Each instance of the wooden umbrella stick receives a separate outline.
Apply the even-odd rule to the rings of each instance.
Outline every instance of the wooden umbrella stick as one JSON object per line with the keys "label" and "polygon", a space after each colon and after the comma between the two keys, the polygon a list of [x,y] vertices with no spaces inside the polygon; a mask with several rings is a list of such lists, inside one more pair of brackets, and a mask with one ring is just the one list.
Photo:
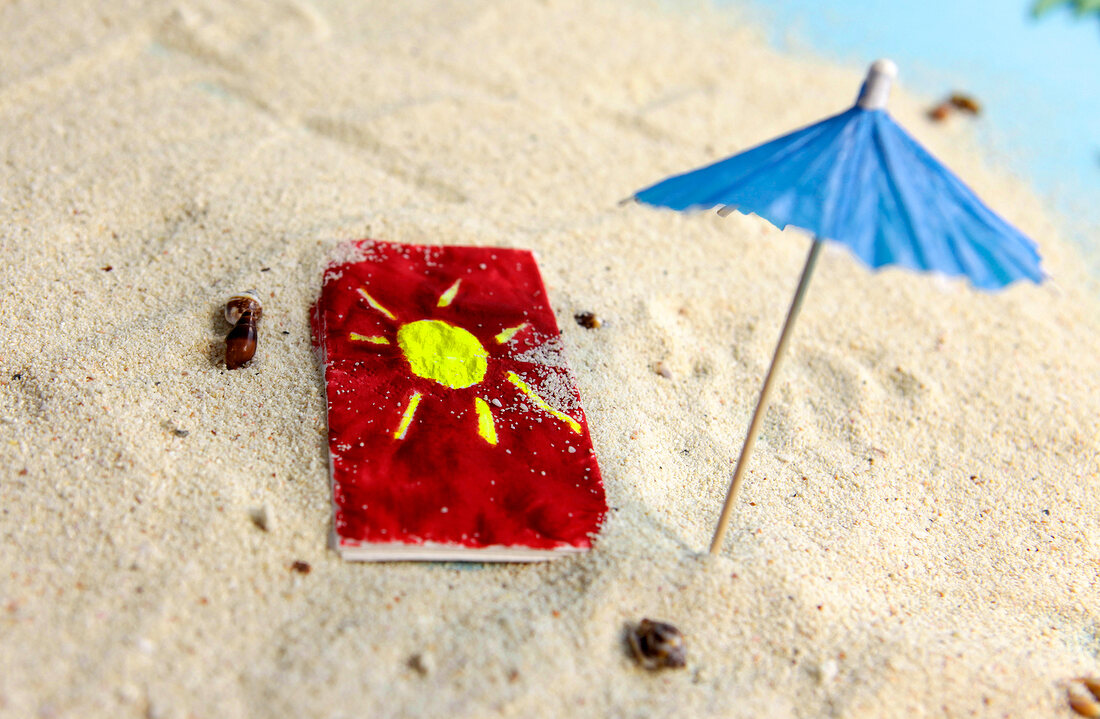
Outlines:
{"label": "wooden umbrella stick", "polygon": [[822,244],[821,240],[815,237],[807,258],[795,295],[789,310],[746,437],[710,547],[710,553],[715,556],[720,550],[728,525],[737,494],[743,479],[757,436],[768,406],[769,398],[778,369],[790,337],[792,328],[801,308]]}

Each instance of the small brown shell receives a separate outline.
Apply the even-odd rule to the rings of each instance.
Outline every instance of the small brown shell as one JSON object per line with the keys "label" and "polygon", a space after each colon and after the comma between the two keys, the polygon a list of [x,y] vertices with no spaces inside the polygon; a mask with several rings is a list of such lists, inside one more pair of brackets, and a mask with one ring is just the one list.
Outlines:
{"label": "small brown shell", "polygon": [[230,297],[225,306],[225,318],[234,327],[226,337],[226,350],[225,355],[226,367],[231,370],[241,367],[253,358],[257,345],[257,323],[262,314],[262,304],[257,290],[248,290],[242,293]]}
{"label": "small brown shell", "polygon": [[627,639],[634,656],[641,666],[650,670],[685,667],[686,662],[686,649],[681,632],[674,625],[645,618],[638,625],[628,628]]}

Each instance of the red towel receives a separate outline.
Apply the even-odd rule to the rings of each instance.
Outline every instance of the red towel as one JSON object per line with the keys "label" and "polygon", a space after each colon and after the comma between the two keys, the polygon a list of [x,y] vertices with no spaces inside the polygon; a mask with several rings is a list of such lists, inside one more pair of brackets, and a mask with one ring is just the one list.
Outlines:
{"label": "red towel", "polygon": [[411,246],[365,240],[344,245],[325,273],[322,292],[313,313],[314,335],[325,373],[337,547],[349,559],[466,559],[472,561],[534,560],[588,548],[607,511],[602,482],[575,382],[565,362],[559,330],[533,255],[527,251],[493,248]]}

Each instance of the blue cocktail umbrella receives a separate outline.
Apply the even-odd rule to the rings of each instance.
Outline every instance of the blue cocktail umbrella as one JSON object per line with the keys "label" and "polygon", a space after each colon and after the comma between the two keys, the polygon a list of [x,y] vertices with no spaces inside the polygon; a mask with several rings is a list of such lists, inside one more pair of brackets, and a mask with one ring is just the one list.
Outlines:
{"label": "blue cocktail umbrella", "polygon": [[813,233],[814,239],[759,399],[710,548],[712,555],[718,551],[766,409],[777,370],[824,240],[841,243],[872,268],[893,265],[967,278],[977,289],[996,290],[1022,278],[1038,283],[1044,277],[1035,244],[984,205],[976,195],[892,120],[884,108],[897,67],[887,59],[873,63],[854,107],[844,112],[711,165],[660,182],[635,194],[638,202],[682,211],[718,207],[723,216],[734,210],[757,214],[782,229],[793,225]]}

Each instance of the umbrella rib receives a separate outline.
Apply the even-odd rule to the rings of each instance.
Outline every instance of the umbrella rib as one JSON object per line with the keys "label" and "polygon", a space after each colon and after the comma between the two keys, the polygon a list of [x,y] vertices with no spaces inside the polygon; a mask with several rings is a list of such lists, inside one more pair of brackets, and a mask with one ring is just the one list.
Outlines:
{"label": "umbrella rib", "polygon": [[[774,166],[802,152],[806,145],[819,141],[824,136],[841,134],[846,130],[844,121],[854,110],[848,110],[803,130],[804,135],[783,147],[770,157],[768,163],[762,163],[754,169],[738,178],[737,183],[742,186],[773,171]],[[773,214],[762,206],[747,212],[755,212],[782,230],[788,223],[781,223],[768,216]],[[812,177],[817,168],[814,163],[822,160],[814,160],[798,179],[800,185],[806,177]],[[807,228],[820,235],[820,227]],[[788,135],[773,142],[778,142],[788,139],[792,136]],[[728,194],[728,188],[714,198]]]}
{"label": "umbrella rib", "polygon": [[874,139],[879,148],[879,154],[885,169],[884,176],[886,183],[885,190],[893,200],[894,206],[901,220],[906,226],[911,241],[904,243],[895,243],[895,247],[902,250],[909,255],[903,262],[896,253],[890,261],[919,270],[927,270],[932,268],[921,246],[922,233],[912,214],[912,207],[917,204],[903,185],[901,178],[907,178],[903,167],[898,167],[884,136],[876,132]]}
{"label": "umbrella rib", "polygon": [[[726,199],[734,188],[743,188],[767,172],[769,166],[785,161],[792,155],[797,155],[805,146],[818,140],[821,135],[833,131],[832,122],[849,114],[850,110],[811,126],[803,128],[750,148],[734,156],[666,179],[635,193],[634,199],[644,203],[681,210],[712,207],[716,205],[737,205],[738,202]],[[705,176],[709,182],[715,182],[716,176],[721,180],[715,183],[719,189],[706,194],[700,193],[697,183]],[[748,157],[755,157],[760,154],[766,159],[748,163],[748,169],[743,165]]]}
{"label": "umbrella rib", "polygon": [[[947,242],[961,270],[957,273],[969,277],[975,286],[990,289],[1000,287],[1024,276],[1038,282],[1043,274],[1028,267],[1038,262],[1039,256],[1032,241],[981,202],[972,189],[952,173],[947,172],[937,177],[940,186],[934,194],[951,197],[953,201],[950,215],[942,215],[946,224]],[[909,151],[927,163],[936,162],[929,152],[911,137],[903,134],[901,138],[909,147]],[[998,243],[990,243],[987,238],[998,235],[1003,239]],[[977,225],[980,231],[975,232],[973,226],[968,227],[965,220]]]}
{"label": "umbrella rib", "polygon": [[737,178],[737,183],[742,184],[770,171],[772,166],[786,160],[790,157],[799,154],[805,146],[817,140],[822,136],[834,130],[827,119],[818,125],[803,129],[800,137],[792,140],[790,134],[773,142],[777,143],[788,139],[789,143],[779,148],[774,154],[769,157],[769,164],[762,164],[743,174]]}

